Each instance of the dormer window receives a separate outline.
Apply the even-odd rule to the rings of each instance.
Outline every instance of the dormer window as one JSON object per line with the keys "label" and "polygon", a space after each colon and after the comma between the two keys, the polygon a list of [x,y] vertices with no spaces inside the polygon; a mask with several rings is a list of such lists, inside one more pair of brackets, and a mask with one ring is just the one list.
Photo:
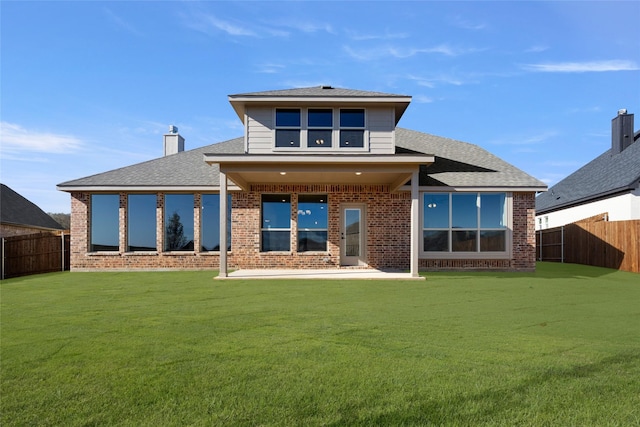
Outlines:
{"label": "dormer window", "polygon": [[299,109],[276,109],[276,147],[280,147],[284,148],[291,147],[300,147],[301,114]]}
{"label": "dormer window", "polygon": [[366,151],[369,147],[366,128],[368,121],[365,108],[332,108],[315,106],[307,108],[276,108],[271,110],[274,114],[274,145],[272,146],[275,151],[297,151],[302,150],[311,152],[316,151],[320,152],[333,151]]}
{"label": "dormer window", "polygon": [[340,109],[340,148],[360,148],[364,147],[365,113],[364,109]]}
{"label": "dormer window", "polygon": [[332,148],[333,113],[333,109],[308,109],[308,118],[307,147],[320,148]]}

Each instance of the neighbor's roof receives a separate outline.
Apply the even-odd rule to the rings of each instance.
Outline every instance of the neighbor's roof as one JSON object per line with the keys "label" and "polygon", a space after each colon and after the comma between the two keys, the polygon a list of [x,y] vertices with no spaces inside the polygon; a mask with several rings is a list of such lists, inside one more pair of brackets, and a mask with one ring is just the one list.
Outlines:
{"label": "neighbor's roof", "polygon": [[[435,155],[436,161],[433,165],[421,168],[420,186],[432,186],[502,188],[521,188],[539,191],[547,189],[545,184],[476,145],[406,129],[396,128],[396,154],[413,153]],[[180,191],[182,189],[216,190],[219,185],[219,170],[217,165],[209,166],[203,161],[204,154],[244,154],[244,138],[238,138],[198,148],[130,166],[58,184],[58,190],[68,191],[85,190],[89,188],[93,191],[141,191],[155,189]]]}
{"label": "neighbor's roof", "polygon": [[612,154],[612,149],[608,150],[552,187],[548,192],[540,195],[536,199],[536,214],[546,213],[566,207],[584,203],[618,193],[636,188],[640,185],[640,133],[636,132],[635,141],[619,154]]}
{"label": "neighbor's roof", "polygon": [[0,184],[0,222],[7,224],[45,229],[60,230],[65,230],[62,226],[37,206],[4,184]]}

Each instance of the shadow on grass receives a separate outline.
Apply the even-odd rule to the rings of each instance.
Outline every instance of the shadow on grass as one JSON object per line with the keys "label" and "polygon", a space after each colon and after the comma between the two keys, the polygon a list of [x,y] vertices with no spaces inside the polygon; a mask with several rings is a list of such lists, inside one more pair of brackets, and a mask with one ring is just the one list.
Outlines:
{"label": "shadow on grass", "polygon": [[[565,382],[569,381],[583,379],[603,374],[608,376],[617,377],[620,372],[636,365],[640,359],[640,354],[628,352],[611,356],[594,363],[574,366],[567,368],[554,368],[531,377],[514,386],[497,390],[493,389],[480,391],[476,393],[453,395],[438,401],[415,402],[407,409],[385,413],[378,416],[363,419],[358,417],[356,408],[350,408],[342,413],[342,419],[330,425],[440,425],[448,424],[461,425],[494,424],[497,420],[507,420],[519,414],[523,417],[527,414],[536,412],[536,408],[528,408],[524,402],[530,401],[529,396],[535,396],[544,393],[548,394],[558,390],[571,390]],[[550,395],[550,405],[566,404],[567,395]],[[580,389],[573,389],[573,393],[580,393]],[[421,396],[414,396],[417,401]],[[576,406],[575,411],[582,410]]]}
{"label": "shadow on grass", "polygon": [[497,280],[502,279],[524,278],[541,279],[595,278],[607,276],[613,274],[630,274],[632,278],[635,273],[622,272],[614,269],[577,264],[546,262],[536,262],[536,272],[507,272],[485,271],[452,271],[424,272],[422,273],[428,280],[430,276],[453,277],[461,276],[466,278],[481,277],[491,277]]}

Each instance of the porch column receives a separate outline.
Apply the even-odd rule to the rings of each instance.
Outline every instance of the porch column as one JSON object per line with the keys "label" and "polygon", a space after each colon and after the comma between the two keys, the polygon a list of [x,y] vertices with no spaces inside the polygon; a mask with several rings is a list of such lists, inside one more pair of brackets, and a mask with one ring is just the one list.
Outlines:
{"label": "porch column", "polygon": [[226,278],[228,269],[227,264],[227,186],[227,178],[225,172],[220,171],[219,177],[220,181],[220,198],[219,202],[220,210],[219,216],[220,220],[220,224],[219,228],[220,232],[219,241],[220,241],[219,260],[219,273],[218,277]]}
{"label": "porch column", "polygon": [[420,240],[419,217],[419,171],[417,170],[412,173],[411,182],[411,238],[410,242],[411,248],[410,271],[412,277],[419,277],[419,244]]}

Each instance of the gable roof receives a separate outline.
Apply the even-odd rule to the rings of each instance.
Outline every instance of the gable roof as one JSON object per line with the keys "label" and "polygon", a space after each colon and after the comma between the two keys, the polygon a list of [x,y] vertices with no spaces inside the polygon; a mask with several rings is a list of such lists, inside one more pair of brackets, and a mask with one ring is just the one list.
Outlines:
{"label": "gable roof", "polygon": [[[409,153],[435,155],[437,160],[433,165],[421,168],[420,179],[420,186],[431,186],[503,188],[511,187],[539,191],[547,189],[545,184],[476,145],[401,128],[396,128],[396,153],[400,155]],[[65,191],[149,191],[161,190],[170,191],[190,190],[217,191],[219,184],[219,169],[217,165],[208,166],[204,161],[204,154],[237,154],[251,156],[244,153],[244,141],[242,137],[206,146],[126,167],[58,184],[58,189]]]}
{"label": "gable roof", "polygon": [[636,140],[620,153],[614,155],[611,148],[555,185],[551,187],[549,191],[536,197],[536,210],[537,214],[548,212],[574,205],[580,204],[622,192],[631,190],[638,187],[640,180],[640,133],[636,133],[634,139]]}
{"label": "gable roof", "polygon": [[6,224],[56,230],[64,230],[64,228],[51,217],[34,204],[4,184],[0,184],[0,222]]}

